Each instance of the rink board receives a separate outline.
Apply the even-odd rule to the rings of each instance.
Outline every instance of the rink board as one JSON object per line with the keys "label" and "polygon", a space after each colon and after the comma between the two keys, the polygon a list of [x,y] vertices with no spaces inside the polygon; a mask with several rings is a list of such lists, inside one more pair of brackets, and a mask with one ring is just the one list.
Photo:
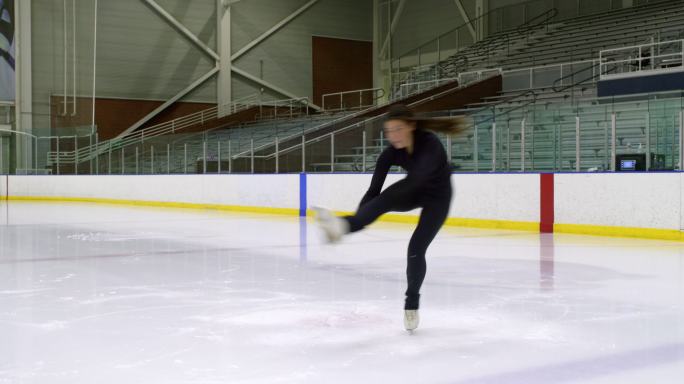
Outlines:
{"label": "rink board", "polygon": [[[454,194],[447,225],[538,231],[542,215],[542,194],[551,194],[552,226],[555,232],[638,237],[680,240],[683,220],[681,205],[684,190],[682,173],[581,173],[553,174],[552,189],[541,190],[539,173],[509,174],[453,174]],[[80,201],[193,208],[205,208],[294,215],[310,211],[311,206],[325,206],[341,214],[353,212],[369,185],[372,174],[326,174],[234,175],[176,175],[66,176],[5,176],[0,184],[0,192],[6,199],[21,200]],[[417,222],[419,210],[389,214],[382,217],[384,221]],[[403,178],[404,174],[389,174],[385,186]]]}

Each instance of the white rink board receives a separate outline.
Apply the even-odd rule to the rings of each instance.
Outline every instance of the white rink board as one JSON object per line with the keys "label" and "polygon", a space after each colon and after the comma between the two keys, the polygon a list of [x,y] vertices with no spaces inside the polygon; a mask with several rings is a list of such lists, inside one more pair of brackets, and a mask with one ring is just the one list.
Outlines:
{"label": "white rink board", "polygon": [[[9,196],[91,198],[226,205],[274,208],[299,208],[300,198],[299,174],[281,175],[228,175],[52,176],[9,176]],[[683,223],[681,202],[684,197],[683,179],[680,173],[654,173],[616,174],[603,173],[599,174],[555,174],[555,222],[561,224],[577,224],[665,229],[680,229]],[[452,176],[454,196],[449,217],[454,218],[538,222],[540,214],[539,174],[457,174]],[[372,174],[308,174],[307,179],[307,206],[319,205],[338,211],[354,211],[370,183]],[[393,174],[386,176],[385,187],[403,178],[404,174]],[[4,194],[5,183],[0,183],[0,193]],[[418,210],[402,214],[416,215]]]}
{"label": "white rink board", "polygon": [[[309,207],[316,206],[321,206],[335,211],[352,212],[356,211],[359,203],[366,192],[371,182],[372,174],[309,174],[307,177],[307,199]],[[405,174],[388,174],[383,186],[383,190],[392,184],[404,178]],[[413,215],[418,215],[421,210],[418,209],[407,212],[393,212],[394,214]]]}
{"label": "white rink board", "polygon": [[458,174],[452,176],[452,184],[454,188],[454,197],[452,201],[450,217],[492,220],[503,220],[533,222],[538,222],[540,217],[539,174]]}
{"label": "white rink board", "polygon": [[[454,193],[449,217],[459,218],[537,222],[540,214],[539,183],[539,174],[512,175],[496,174],[476,174],[470,175],[456,174],[451,176]],[[308,176],[308,205],[319,205],[338,211],[354,211],[370,183],[372,174],[313,174]],[[385,181],[384,188],[406,176],[402,174],[390,174]],[[414,210],[404,214],[417,215],[420,210]]]}
{"label": "white rink board", "polygon": [[107,176],[10,176],[9,196],[16,196],[90,198],[207,204],[284,208],[299,208],[299,175],[159,175],[119,176],[109,175]]}
{"label": "white rink board", "polygon": [[579,224],[680,230],[682,212],[681,208],[682,190],[680,173],[632,173],[603,173],[599,174],[555,174],[555,224]]}
{"label": "white rink board", "polygon": [[9,176],[7,175],[0,175],[0,198],[4,199],[7,195],[7,187],[9,180]]}

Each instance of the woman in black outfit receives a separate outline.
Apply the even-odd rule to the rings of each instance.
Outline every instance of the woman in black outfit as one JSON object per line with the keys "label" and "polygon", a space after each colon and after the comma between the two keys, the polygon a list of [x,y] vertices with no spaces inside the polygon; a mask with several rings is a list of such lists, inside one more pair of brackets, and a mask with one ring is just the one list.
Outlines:
{"label": "woman in black outfit", "polygon": [[[409,242],[407,260],[407,277],[408,287],[406,291],[404,324],[406,329],[410,331],[418,327],[419,319],[418,314],[420,291],[426,272],[426,250],[444,223],[448,215],[452,195],[450,163],[442,143],[432,131],[442,132],[454,135],[463,132],[467,126],[463,117],[447,118],[416,118],[410,109],[402,105],[397,105],[389,108],[384,126],[385,134],[390,144],[379,156],[369,189],[362,199],[355,215],[338,218],[323,208],[316,208],[318,219],[330,242],[337,242],[344,234],[361,230],[385,213],[392,211],[406,212],[417,208],[422,208],[418,224]],[[395,165],[400,166],[407,171],[407,176],[381,192],[388,170]]]}

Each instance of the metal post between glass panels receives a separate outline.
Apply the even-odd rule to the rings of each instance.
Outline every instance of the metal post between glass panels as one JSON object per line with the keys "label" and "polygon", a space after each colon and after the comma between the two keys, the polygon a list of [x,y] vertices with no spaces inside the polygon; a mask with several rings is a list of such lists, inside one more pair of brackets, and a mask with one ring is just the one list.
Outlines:
{"label": "metal post between glass panels", "polygon": [[[534,171],[535,167],[535,132],[533,127],[530,131],[531,144],[531,148],[530,151],[526,151],[525,154],[530,153],[530,166],[529,170]],[[533,118],[534,120],[534,116],[533,114]]]}
{"label": "metal post between glass panels", "polygon": [[111,175],[111,169],[112,169],[111,165],[112,161],[112,153],[111,140],[109,144],[108,155],[108,174]]}
{"label": "metal post between glass panels", "polygon": [[525,172],[525,148],[526,140],[525,133],[526,123],[526,119],[524,116],[521,123],[521,134],[520,138],[521,142],[521,155],[520,153],[521,159],[521,172]]}
{"label": "metal post between glass panels", "polygon": [[580,117],[576,115],[575,120],[575,131],[576,149],[575,168],[576,172],[580,172],[581,168],[581,149],[580,122]]}
{"label": "metal post between glass panels", "polygon": [[684,154],[684,110],[679,111],[679,169],[682,170]]}
{"label": "metal post between glass panels", "polygon": [[56,161],[57,167],[56,172],[58,176],[60,173],[60,140],[59,136],[57,136],[56,149],[56,157],[57,157]]}
{"label": "metal post between glass panels", "polygon": [[446,144],[447,160],[449,165],[449,169],[451,170],[453,161],[452,160],[452,140],[451,135],[447,134],[446,137]]}
{"label": "metal post between glass panels", "polygon": [[125,174],[125,147],[122,146],[121,151],[121,173],[122,175]]}
{"label": "metal post between glass panels", "polygon": [[[76,135],[74,135],[74,173],[77,174],[78,174],[78,136]],[[29,165],[27,164],[26,164],[27,166]]]}
{"label": "metal post between glass panels", "polygon": [[254,138],[250,139],[250,160],[251,164],[250,165],[252,175],[254,172]]}
{"label": "metal post between glass panels", "polygon": [[154,162],[154,148],[155,147],[151,146],[151,161],[150,174],[154,174],[155,173]]}
{"label": "metal post between glass panels", "polygon": [[276,135],[275,142],[275,172],[276,174],[279,173],[279,140],[277,136]]}
{"label": "metal post between glass panels", "polygon": [[228,164],[229,168],[228,170],[229,174],[232,173],[232,151],[231,142],[229,139],[228,144]]}
{"label": "metal post between glass panels", "polygon": [[[90,173],[92,176],[93,172],[93,164],[92,155],[89,162]],[[92,131],[91,134],[89,136],[89,147],[92,153],[92,136],[93,138]]]}
{"label": "metal post between glass panels", "polygon": [[301,172],[304,173],[306,172],[305,163],[306,158],[305,147],[306,143],[305,136],[302,136],[302,141],[301,146],[302,154],[301,165],[302,169]]}
{"label": "metal post between glass panels", "polygon": [[331,133],[331,139],[330,162],[330,171],[331,173],[334,172],[334,133]]}
{"label": "metal post between glass panels", "polygon": [[32,157],[31,156],[30,152],[32,147],[32,138],[26,135],[25,140],[25,157],[26,155],[25,164],[26,174],[31,174],[31,173],[33,169],[31,162]]}
{"label": "metal post between glass panels", "polygon": [[96,174],[99,175],[99,135],[96,131],[95,136],[95,164]]}
{"label": "metal post between glass panels", "polygon": [[497,131],[496,126],[496,122],[494,122],[493,121],[491,131],[492,129],[492,171],[494,172],[496,171],[497,151],[497,136],[496,138]]}
{"label": "metal post between glass panels", "polygon": [[167,143],[167,174],[170,174],[170,145],[171,144]]}
{"label": "metal post between glass panels", "polygon": [[672,146],[671,150],[672,156],[672,168],[676,168],[675,161],[675,153],[677,144],[679,140],[678,139],[678,133],[676,127],[675,129],[677,116],[672,116],[672,124],[669,126],[672,126],[672,131],[671,129],[672,135],[671,146]]}
{"label": "metal post between glass panels", "polygon": [[611,137],[610,168],[611,172],[616,170],[615,155],[616,157],[616,115],[614,111],[612,114],[611,112]]}
{"label": "metal post between glass panels", "polygon": [[187,174],[187,143],[184,143],[184,148],[183,165],[183,173],[186,174]]}
{"label": "metal post between glass panels", "polygon": [[206,174],[206,168],[207,162],[206,164],[207,150],[207,145],[206,138],[203,142],[203,174]]}
{"label": "metal post between glass panels", "polygon": [[[557,171],[558,169],[559,158],[558,154],[559,150],[559,140],[560,142],[559,133],[559,122],[555,122],[557,123],[553,126],[553,171]],[[561,166],[562,169],[562,159],[560,160]]]}
{"label": "metal post between glass panels", "polygon": [[646,171],[649,171],[651,167],[650,135],[650,117],[649,112],[646,112],[645,115],[645,136],[646,136],[645,140],[646,166]]}
{"label": "metal post between glass panels", "polygon": [[217,143],[217,173],[220,174],[221,172],[221,149],[221,143],[219,140]]}
{"label": "metal post between glass panels", "polygon": [[479,151],[478,144],[479,139],[478,136],[478,126],[479,125],[475,124],[474,129],[473,149],[473,153],[474,167],[475,172],[479,172],[479,160],[478,149]]}
{"label": "metal post between glass panels", "polygon": [[506,125],[506,138],[507,142],[506,149],[506,171],[510,171],[511,169],[511,144],[510,125],[511,125],[509,120]]}
{"label": "metal post between glass panels", "polygon": [[533,68],[530,68],[529,71],[529,81],[530,79],[529,88],[530,89],[534,88],[533,87]]}
{"label": "metal post between glass panels", "polygon": [[[35,138],[34,153],[34,163],[32,167],[34,169],[38,169],[38,154],[37,156],[38,150],[38,137]],[[2,168],[0,166],[0,174]]]}
{"label": "metal post between glass panels", "polygon": [[365,129],[362,133],[362,172],[365,172],[366,170],[366,133]]}
{"label": "metal post between glass panels", "polygon": [[139,149],[136,145],[135,152],[135,169],[136,175],[139,174]]}

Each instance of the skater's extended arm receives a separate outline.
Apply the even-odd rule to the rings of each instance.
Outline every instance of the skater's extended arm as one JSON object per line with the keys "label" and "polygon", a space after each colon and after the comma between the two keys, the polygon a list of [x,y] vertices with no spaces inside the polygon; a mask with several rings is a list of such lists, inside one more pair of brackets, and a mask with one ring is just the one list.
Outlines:
{"label": "skater's extended arm", "polygon": [[383,185],[389,170],[392,165],[393,149],[388,147],[381,154],[378,158],[372,179],[370,186],[360,203],[359,206],[362,206],[369,201],[380,194]]}

